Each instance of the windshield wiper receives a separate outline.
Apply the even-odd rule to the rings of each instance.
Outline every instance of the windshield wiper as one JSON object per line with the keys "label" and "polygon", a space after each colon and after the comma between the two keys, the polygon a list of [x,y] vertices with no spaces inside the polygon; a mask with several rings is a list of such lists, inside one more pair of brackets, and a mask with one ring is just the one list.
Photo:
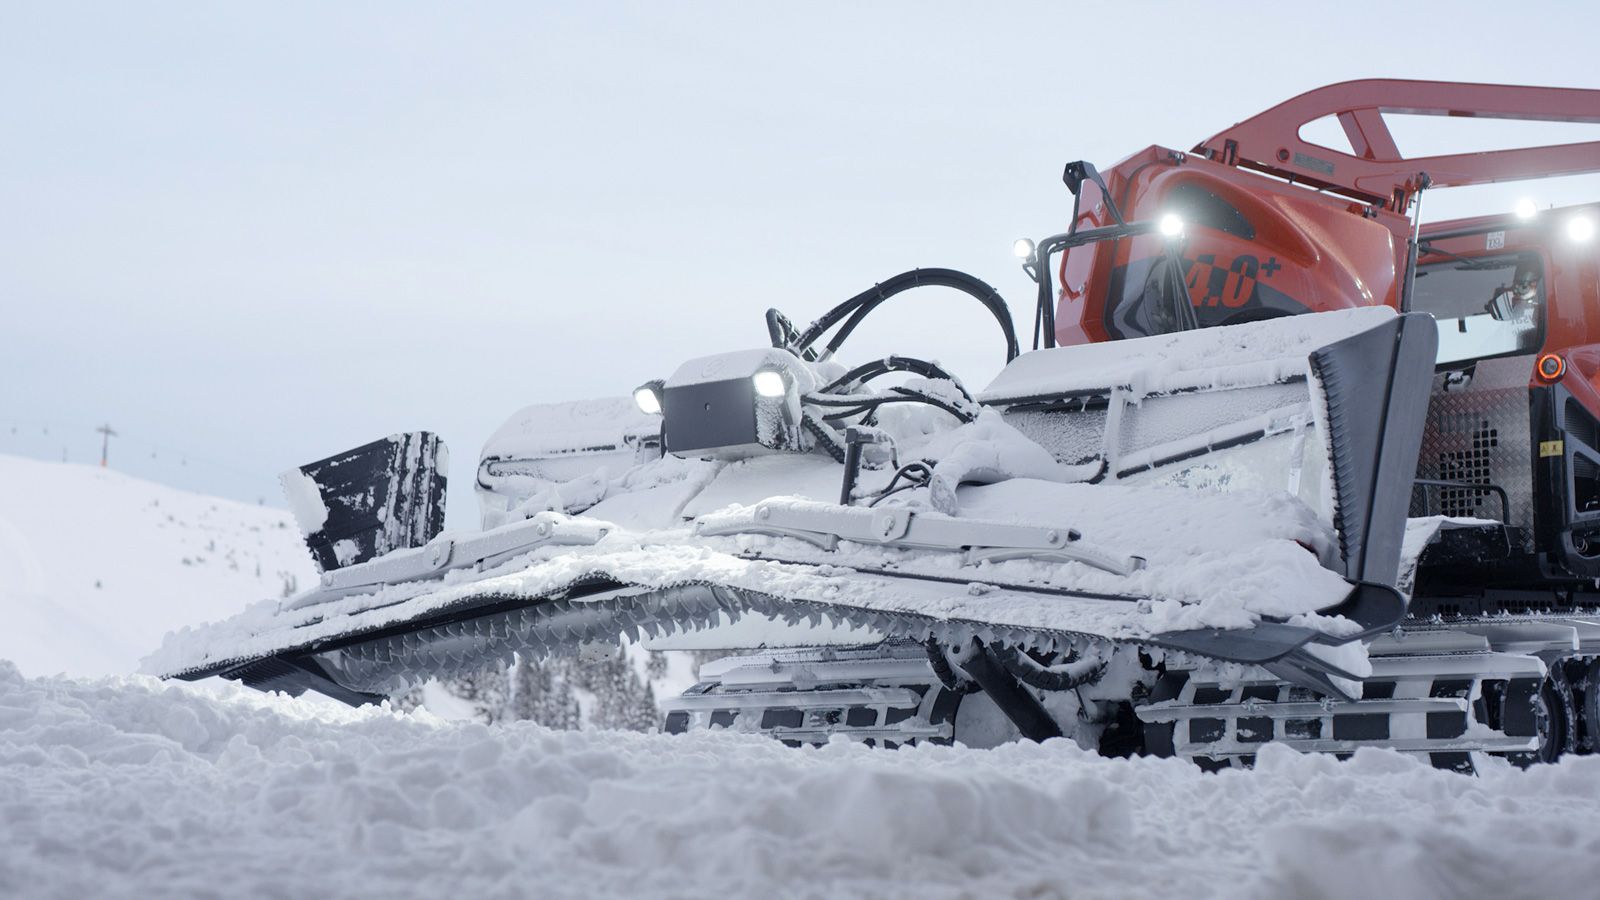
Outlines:
{"label": "windshield wiper", "polygon": [[1461,256],[1457,254],[1438,249],[1426,243],[1419,246],[1419,254],[1434,254],[1444,256],[1462,263],[1454,269],[1460,271],[1488,271],[1515,267],[1519,263],[1516,257],[1481,258],[1476,259]]}

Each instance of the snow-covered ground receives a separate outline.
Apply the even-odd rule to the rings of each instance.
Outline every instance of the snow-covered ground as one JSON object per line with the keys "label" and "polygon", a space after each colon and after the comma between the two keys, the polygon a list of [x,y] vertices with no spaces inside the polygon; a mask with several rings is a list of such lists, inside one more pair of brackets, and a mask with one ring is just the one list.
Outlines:
{"label": "snow-covered ground", "polygon": [[754,736],[716,732],[682,736],[552,731],[527,723],[491,726],[307,704],[226,686],[209,691],[137,678],[93,682],[56,678],[26,680],[9,663],[0,668],[0,896],[757,897],[1591,897],[1600,881],[1600,758],[1586,757],[1523,772],[1501,767],[1476,778],[1441,772],[1394,753],[1363,752],[1347,763],[1266,747],[1255,770],[1209,775],[1178,761],[1099,759],[1063,741],[985,751],[931,747],[882,752],[844,743],[800,751]]}
{"label": "snow-covered ground", "polygon": [[28,675],[63,673],[83,676],[132,673],[169,630],[230,616],[254,602],[314,583],[314,567],[286,510],[241,503],[170,488],[102,468],[0,455],[0,614],[6,624],[0,631],[0,657],[12,660]]}
{"label": "snow-covered ground", "polygon": [[1600,883],[1600,756],[1522,771],[1491,762],[1478,778],[1440,772],[1400,754],[1364,751],[1347,763],[1266,746],[1255,770],[1210,775],[1177,760],[1103,760],[1064,741],[982,750],[928,747],[883,751],[843,743],[796,751],[759,736],[701,732],[686,736],[547,729],[529,722],[482,724],[256,693],[230,684],[174,685],[125,674],[96,681],[86,676],[130,672],[166,630],[224,615],[312,574],[287,513],[175,491],[98,469],[0,457],[0,680],[0,897],[165,896],[566,896],[1251,897],[1591,897]]}
{"label": "snow-covered ground", "polygon": [[[26,675],[64,674],[81,677],[132,674],[168,633],[228,617],[261,600],[278,598],[316,583],[315,568],[288,511],[183,491],[100,467],[29,459],[0,454],[0,618],[0,659],[10,660]],[[650,679],[645,672],[644,654],[635,647],[632,656],[641,678],[651,682],[658,700],[673,696],[694,682],[692,663],[683,654],[669,654],[666,673]],[[431,684],[424,698],[431,711],[452,719],[472,716],[471,707]],[[596,705],[592,697],[582,697],[586,714]]]}

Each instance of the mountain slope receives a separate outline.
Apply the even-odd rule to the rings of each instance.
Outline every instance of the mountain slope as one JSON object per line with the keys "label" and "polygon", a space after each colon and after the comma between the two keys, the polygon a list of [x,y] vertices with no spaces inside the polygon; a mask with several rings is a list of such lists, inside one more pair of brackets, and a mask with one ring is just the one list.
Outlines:
{"label": "mountain slope", "polygon": [[7,625],[0,629],[0,657],[14,661],[24,673],[35,675],[63,672],[79,676],[131,673],[169,630],[230,615],[248,604],[309,583],[315,571],[287,512],[178,490],[95,467],[40,461],[0,455],[0,613]]}

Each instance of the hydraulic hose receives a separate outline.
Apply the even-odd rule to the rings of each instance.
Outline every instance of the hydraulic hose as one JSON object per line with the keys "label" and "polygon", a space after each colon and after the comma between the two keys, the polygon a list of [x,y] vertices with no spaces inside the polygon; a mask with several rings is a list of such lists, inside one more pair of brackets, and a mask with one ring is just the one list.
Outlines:
{"label": "hydraulic hose", "polygon": [[893,355],[865,363],[850,370],[816,392],[828,395],[853,382],[865,382],[891,372],[910,372],[925,378],[948,380],[955,384],[968,400],[973,399],[955,377],[937,364],[916,358]]}
{"label": "hydraulic hose", "polygon": [[807,327],[795,340],[793,345],[797,351],[804,352],[836,324],[844,323],[825,346],[825,353],[830,354],[837,350],[860,323],[883,302],[896,295],[917,287],[948,287],[967,293],[985,306],[1001,326],[1006,345],[1006,359],[1008,363],[1021,353],[1009,309],[1004,300],[994,288],[976,277],[952,269],[932,268],[910,270],[884,281],[838,305]]}
{"label": "hydraulic hose", "polygon": [[1045,667],[1014,648],[1008,647],[990,647],[996,657],[1007,671],[1025,684],[1045,691],[1062,691],[1097,683],[1104,674],[1106,667],[1104,661],[1095,661],[1072,667]]}

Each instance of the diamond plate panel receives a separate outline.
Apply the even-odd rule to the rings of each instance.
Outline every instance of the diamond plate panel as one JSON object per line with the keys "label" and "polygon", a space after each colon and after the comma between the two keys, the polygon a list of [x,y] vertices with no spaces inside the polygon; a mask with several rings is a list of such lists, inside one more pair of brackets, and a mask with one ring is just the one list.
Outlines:
{"label": "diamond plate panel", "polygon": [[[1509,494],[1511,525],[1531,529],[1533,520],[1533,469],[1529,385],[1535,356],[1525,355],[1478,361],[1470,378],[1463,379],[1457,372],[1436,375],[1419,459],[1418,478],[1497,484]],[[1492,493],[1433,487],[1415,491],[1411,511],[1412,516],[1437,515],[1500,519],[1499,501]]]}

